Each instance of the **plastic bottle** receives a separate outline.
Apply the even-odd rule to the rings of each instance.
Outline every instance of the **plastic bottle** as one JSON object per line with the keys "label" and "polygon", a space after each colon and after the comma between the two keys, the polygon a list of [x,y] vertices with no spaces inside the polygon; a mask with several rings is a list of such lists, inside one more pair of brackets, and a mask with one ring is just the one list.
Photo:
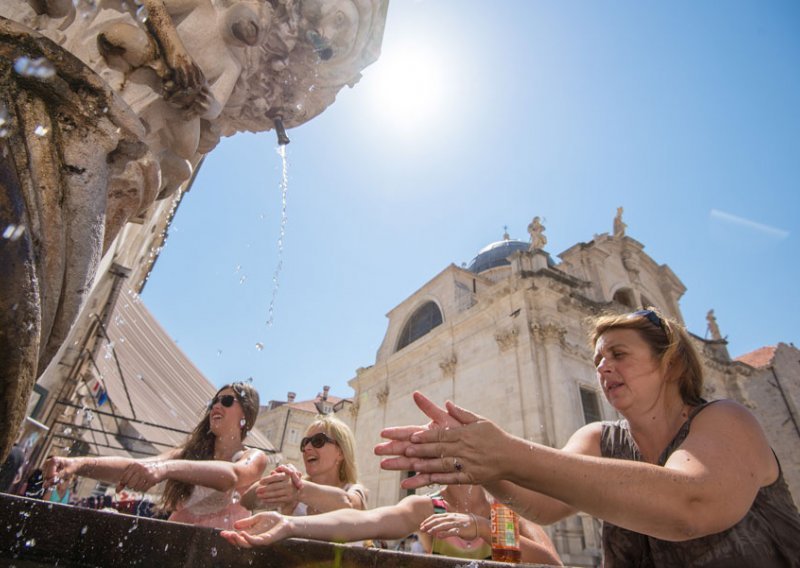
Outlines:
{"label": "plastic bottle", "polygon": [[521,559],[518,518],[516,513],[508,507],[500,503],[492,503],[491,508],[491,534],[492,560],[496,561],[514,563],[519,563]]}

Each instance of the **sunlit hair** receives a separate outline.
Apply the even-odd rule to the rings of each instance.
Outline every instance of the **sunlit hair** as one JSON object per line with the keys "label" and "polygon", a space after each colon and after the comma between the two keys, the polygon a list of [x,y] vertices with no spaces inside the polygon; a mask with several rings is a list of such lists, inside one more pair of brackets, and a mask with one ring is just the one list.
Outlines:
{"label": "sunlit hair", "polygon": [[632,329],[637,331],[642,338],[650,347],[664,376],[668,381],[675,380],[679,385],[681,397],[686,404],[696,405],[702,402],[703,382],[703,372],[699,357],[684,327],[673,320],[666,317],[653,307],[647,309],[654,313],[662,325],[657,325],[643,313],[609,314],[590,319],[591,328],[590,339],[593,349],[604,333],[614,329]]}
{"label": "sunlit hair", "polygon": [[351,430],[344,422],[332,415],[318,415],[306,430],[306,435],[316,429],[320,429],[327,435],[335,440],[343,455],[343,460],[339,468],[339,481],[346,483],[357,483],[358,473],[355,458],[355,443],[353,434]]}
{"label": "sunlit hair", "polygon": [[[210,423],[210,408],[206,408],[202,419],[190,434],[173,459],[198,460],[212,460],[214,455],[216,436],[211,430]],[[240,432],[240,439],[244,440],[248,431],[254,426],[259,410],[259,396],[257,391],[249,382],[235,382],[223,386],[215,393],[215,397],[225,390],[232,389],[243,411],[245,423]],[[174,511],[176,507],[191,495],[194,485],[174,480],[167,480],[162,500],[162,505],[165,510]]]}

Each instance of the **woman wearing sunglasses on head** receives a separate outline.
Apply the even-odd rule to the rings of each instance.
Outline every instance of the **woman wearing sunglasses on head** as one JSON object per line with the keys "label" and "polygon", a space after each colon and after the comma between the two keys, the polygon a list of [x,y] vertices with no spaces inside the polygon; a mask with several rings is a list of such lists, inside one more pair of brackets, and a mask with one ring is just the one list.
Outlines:
{"label": "woman wearing sunglasses on head", "polygon": [[217,528],[230,528],[236,520],[249,516],[249,512],[239,502],[239,493],[244,491],[262,475],[268,460],[262,451],[246,448],[242,442],[256,421],[259,408],[259,395],[249,383],[237,382],[223,387],[216,393],[202,419],[182,446],[151,458],[137,459],[118,457],[50,457],[45,463],[45,485],[57,484],[59,479],[72,474],[115,483],[119,492],[124,489],[145,492],[161,481],[166,481],[163,496],[163,508],[172,513],[168,520]]}
{"label": "woman wearing sunglasses on head", "polygon": [[391,440],[375,447],[378,454],[400,456],[382,460],[382,468],[419,472],[402,483],[407,489],[432,483],[479,483],[523,516],[547,525],[582,510],[603,520],[603,549],[606,568],[635,567],[800,567],[800,517],[782,475],[780,465],[755,417],[744,407],[730,400],[704,401],[702,366],[688,335],[680,325],[652,310],[596,318],[591,335],[597,378],[609,403],[623,416],[622,420],[592,423],[580,428],[560,451],[507,434],[494,423],[448,402],[444,410],[417,392],[413,398],[432,421],[429,425],[389,428],[381,435]]}
{"label": "woman wearing sunglasses on head", "polygon": [[354,438],[350,428],[343,422],[331,415],[325,415],[317,418],[308,428],[300,446],[306,472],[305,477],[292,465],[281,465],[251,487],[243,497],[242,504],[249,509],[277,509],[282,513],[296,516],[315,514],[343,508],[365,509],[367,505],[366,489],[357,482],[357,470],[355,461]]}

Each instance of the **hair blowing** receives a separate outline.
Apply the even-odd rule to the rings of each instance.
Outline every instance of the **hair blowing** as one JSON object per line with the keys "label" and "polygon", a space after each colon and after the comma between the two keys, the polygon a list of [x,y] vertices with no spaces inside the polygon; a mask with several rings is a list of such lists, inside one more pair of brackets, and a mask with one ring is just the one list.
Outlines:
{"label": "hair blowing", "polygon": [[657,326],[644,315],[628,314],[608,314],[589,319],[592,325],[590,338],[593,349],[601,336],[608,331],[615,329],[632,329],[638,332],[640,336],[650,347],[666,380],[678,382],[682,399],[686,404],[695,405],[702,403],[703,381],[702,366],[696,350],[683,326],[671,319],[667,318],[654,308],[645,308],[657,314],[662,323],[662,327]]}
{"label": "hair blowing", "polygon": [[[189,435],[185,443],[180,448],[174,459],[194,460],[212,460],[214,456],[216,437],[210,428],[210,408],[205,411],[203,418]],[[226,388],[234,391],[235,395],[243,410],[245,421],[245,425],[241,428],[240,439],[244,440],[248,431],[254,426],[259,410],[259,394],[251,384],[244,382],[235,382],[223,386],[215,393],[215,397]],[[165,510],[172,511],[193,493],[194,485],[174,480],[167,480],[162,500],[162,505]]]}

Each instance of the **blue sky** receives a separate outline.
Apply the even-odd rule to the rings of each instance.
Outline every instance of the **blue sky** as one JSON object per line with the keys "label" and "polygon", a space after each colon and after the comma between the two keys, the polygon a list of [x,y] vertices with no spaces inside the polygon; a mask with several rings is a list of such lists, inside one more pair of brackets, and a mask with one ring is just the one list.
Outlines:
{"label": "blue sky", "polygon": [[449,264],[467,262],[486,244],[500,239],[505,225],[513,238],[528,239],[526,227],[534,215],[543,217],[551,255],[610,230],[617,206],[624,206],[628,231],[658,263],[668,264],[688,288],[680,304],[690,332],[705,335],[707,310],[713,308],[733,356],[781,341],[799,343],[798,247],[800,215],[800,4],[792,1],[563,2],[450,0],[391,0],[381,56],[353,89],[345,88],[331,107],[307,124],[289,131],[287,220],[273,325],[267,327],[281,220],[281,163],[273,133],[240,134],[223,141],[208,157],[176,215],[166,245],[142,295],[146,305],[204,374],[215,384],[252,376],[264,400],[281,399],[292,389],[304,400],[331,384],[333,394],[349,396],[354,369],[372,364],[386,329],[385,314]]}

